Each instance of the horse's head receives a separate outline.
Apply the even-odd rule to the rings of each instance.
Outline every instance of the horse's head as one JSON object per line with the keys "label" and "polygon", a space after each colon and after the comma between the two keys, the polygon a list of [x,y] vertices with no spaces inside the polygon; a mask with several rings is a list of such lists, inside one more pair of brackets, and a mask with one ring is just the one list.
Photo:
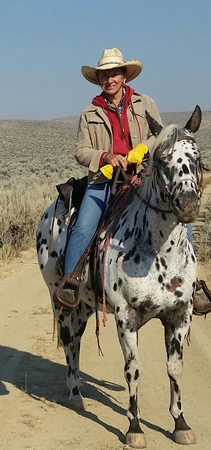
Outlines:
{"label": "horse's head", "polygon": [[194,111],[184,128],[176,125],[170,125],[164,128],[153,119],[146,113],[148,122],[152,133],[157,137],[152,157],[150,170],[154,171],[156,175],[158,194],[163,202],[167,202],[180,222],[187,223],[195,221],[198,215],[200,204],[200,200],[202,192],[202,166],[200,153],[192,134],[197,131],[201,122],[201,109],[197,105]]}

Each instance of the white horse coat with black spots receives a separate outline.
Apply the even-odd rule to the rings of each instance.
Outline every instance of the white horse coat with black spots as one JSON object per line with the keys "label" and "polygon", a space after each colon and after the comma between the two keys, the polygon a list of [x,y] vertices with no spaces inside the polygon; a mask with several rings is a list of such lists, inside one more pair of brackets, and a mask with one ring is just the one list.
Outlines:
{"label": "white horse coat with black spots", "polygon": [[[193,300],[196,284],[196,260],[192,245],[188,240],[186,224],[195,220],[199,211],[201,192],[201,174],[200,153],[192,134],[199,128],[201,120],[201,111],[198,105],[184,128],[172,124],[160,131],[150,158],[146,176],[141,186],[137,189],[133,199],[122,215],[110,242],[107,254],[98,253],[98,283],[101,290],[103,269],[105,269],[105,287],[106,299],[114,313],[120,343],[123,351],[125,362],[124,372],[129,389],[129,407],[127,413],[130,425],[126,437],[126,442],[135,448],[144,448],[146,444],[145,437],[140,426],[137,392],[141,372],[137,344],[137,334],[139,329],[152,318],[159,318],[165,329],[165,340],[167,355],[167,370],[170,380],[171,392],[170,411],[175,421],[174,438],[177,443],[190,444],[195,442],[195,436],[184,419],[181,391],[184,340],[187,335],[192,318]],[[59,325],[59,336],[65,352],[67,367],[67,385],[70,391],[69,405],[74,408],[83,407],[83,399],[80,391],[79,364],[80,341],[88,319],[94,313],[95,297],[91,287],[88,263],[83,274],[84,280],[81,285],[79,306],[71,311],[61,310],[52,302],[54,313]],[[66,220],[63,216],[64,204],[59,200],[55,211],[55,202],[46,210],[38,226],[37,239],[38,261],[45,281],[49,289],[51,297],[61,280],[56,271],[56,264],[65,247],[67,230]],[[150,127],[157,135],[160,130],[159,125],[149,118]],[[55,214],[55,218],[53,228],[52,223]]]}

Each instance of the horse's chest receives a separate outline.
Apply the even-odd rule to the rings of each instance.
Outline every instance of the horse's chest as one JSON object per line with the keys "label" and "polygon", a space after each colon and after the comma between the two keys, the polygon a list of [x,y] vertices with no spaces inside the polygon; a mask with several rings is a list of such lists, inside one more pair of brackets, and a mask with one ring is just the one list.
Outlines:
{"label": "horse's chest", "polygon": [[192,247],[189,243],[185,241],[180,246],[180,242],[173,242],[160,247],[160,252],[157,251],[150,242],[145,242],[144,246],[136,244],[133,240],[133,245],[128,245],[118,248],[114,240],[111,244],[108,251],[106,261],[101,262],[101,271],[103,267],[105,263],[106,273],[106,290],[109,301],[114,304],[121,298],[132,304],[136,302],[142,303],[150,301],[153,305],[172,307],[172,305],[181,301],[189,301],[193,291],[193,288],[196,277],[196,262]]}

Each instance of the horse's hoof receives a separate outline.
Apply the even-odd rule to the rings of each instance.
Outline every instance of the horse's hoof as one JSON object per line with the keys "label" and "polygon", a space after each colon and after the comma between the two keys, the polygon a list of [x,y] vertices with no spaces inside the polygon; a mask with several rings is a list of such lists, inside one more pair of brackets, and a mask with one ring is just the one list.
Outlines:
{"label": "horse's hoof", "polygon": [[68,408],[72,409],[73,410],[83,410],[87,409],[85,407],[84,399],[81,397],[82,398],[72,399],[68,399],[67,404]]}
{"label": "horse's hoof", "polygon": [[173,436],[174,434],[174,441],[178,444],[187,445],[191,444],[195,444],[196,442],[196,438],[192,430],[191,429],[189,430],[182,430],[174,431]]}
{"label": "horse's hoof", "polygon": [[142,449],[147,447],[147,445],[144,433],[132,433],[128,432],[126,436],[126,443],[129,447],[137,449]]}

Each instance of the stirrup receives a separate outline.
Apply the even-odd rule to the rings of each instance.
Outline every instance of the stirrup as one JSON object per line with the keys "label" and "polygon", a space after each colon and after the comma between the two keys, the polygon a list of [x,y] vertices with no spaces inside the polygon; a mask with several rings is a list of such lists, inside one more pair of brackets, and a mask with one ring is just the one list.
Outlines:
{"label": "stirrup", "polygon": [[[208,288],[204,280],[197,280],[196,287],[196,292],[200,291],[202,289],[203,291],[202,296],[206,297],[205,298],[205,299],[201,298],[201,294],[196,294],[196,296],[194,296],[193,303],[193,314],[200,316],[205,315],[210,312],[211,312],[211,292]],[[208,301],[206,301],[207,297]]]}
{"label": "stirrup", "polygon": [[[53,295],[53,302],[58,306],[62,308],[69,309],[71,309],[77,307],[80,301],[79,295],[79,291],[80,285],[82,280],[80,280],[66,274],[57,288]],[[75,291],[75,300],[73,303],[69,303],[69,302],[60,298],[60,293],[66,283],[70,284],[70,290],[72,287]]]}

